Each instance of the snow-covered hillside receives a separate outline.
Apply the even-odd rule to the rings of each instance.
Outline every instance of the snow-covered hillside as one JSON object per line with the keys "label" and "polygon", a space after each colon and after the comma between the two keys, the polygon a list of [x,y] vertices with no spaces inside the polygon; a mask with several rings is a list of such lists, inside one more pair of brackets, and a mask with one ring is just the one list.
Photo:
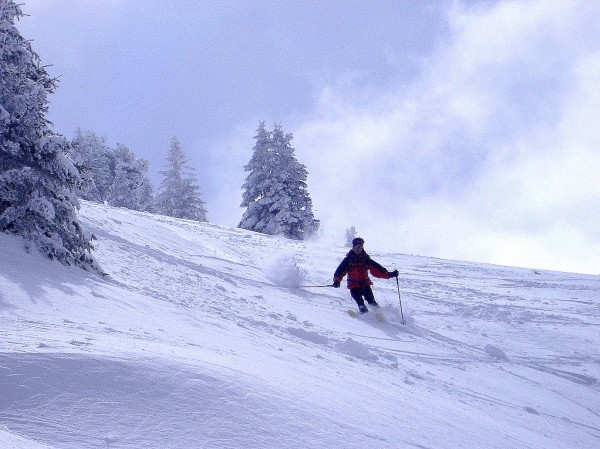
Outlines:
{"label": "snow-covered hillside", "polygon": [[84,203],[80,219],[98,237],[95,254],[111,276],[105,279],[23,252],[18,238],[0,234],[0,448],[186,448],[516,448],[600,448],[600,277],[511,268],[376,252],[365,235],[367,252],[385,267],[399,269],[405,325],[401,324],[396,281],[376,279],[374,289],[387,321],[381,324],[371,316],[353,319],[345,312],[354,305],[346,288],[301,288],[297,285],[328,284],[346,249],[325,242],[301,243],[254,234],[250,232]]}

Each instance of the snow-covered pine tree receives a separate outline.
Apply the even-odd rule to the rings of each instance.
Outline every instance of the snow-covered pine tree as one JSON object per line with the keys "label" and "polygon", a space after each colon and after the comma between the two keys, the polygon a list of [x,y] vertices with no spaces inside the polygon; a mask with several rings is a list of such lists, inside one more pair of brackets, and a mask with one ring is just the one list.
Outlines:
{"label": "snow-covered pine tree", "polygon": [[259,232],[264,232],[269,219],[267,203],[267,198],[271,188],[271,173],[274,168],[271,163],[269,153],[272,146],[271,132],[267,131],[265,127],[265,121],[259,123],[257,134],[254,138],[256,141],[250,161],[244,168],[249,173],[242,187],[243,190],[241,207],[247,208],[238,227]]}
{"label": "snow-covered pine tree", "polygon": [[92,131],[84,131],[78,129],[75,137],[72,141],[69,156],[79,170],[84,182],[82,186],[77,192],[79,198],[102,203],[107,201],[115,176],[116,162],[115,155],[115,151],[110,148],[104,139]]}
{"label": "snow-covered pine tree", "polygon": [[73,264],[87,269],[102,270],[92,255],[91,235],[84,231],[75,213],[79,206],[74,190],[81,182],[78,171],[65,154],[69,145],[66,139],[50,131],[48,122],[45,117],[48,107],[47,96],[55,91],[56,82],[48,76],[37,55],[15,27],[15,21],[23,15],[21,9],[11,0],[0,0],[0,231],[22,236],[29,246],[33,246],[52,259],[56,259],[66,264]]}
{"label": "snow-covered pine tree", "polygon": [[167,165],[165,170],[160,172],[164,176],[155,202],[155,211],[161,214],[174,217],[188,219],[203,222],[207,222],[207,213],[204,203],[201,198],[200,188],[196,183],[193,169],[189,167],[184,152],[178,139],[174,136],[171,141],[170,149],[167,155]]}
{"label": "snow-covered pine tree", "polygon": [[123,207],[135,210],[146,211],[150,209],[152,202],[152,186],[147,176],[148,164],[146,160],[142,159],[137,160],[132,152],[124,145],[118,144],[114,152],[115,162],[115,175],[107,199],[108,204],[119,207]]}
{"label": "snow-covered pine tree", "polygon": [[308,192],[306,181],[308,173],[305,166],[299,163],[294,155],[295,149],[290,145],[294,135],[290,133],[284,135],[281,126],[276,126],[272,135],[277,164],[280,168],[279,172],[275,172],[275,184],[279,189],[277,201],[271,206],[271,211],[276,211],[275,220],[280,223],[279,227],[283,228],[285,236],[292,239],[302,240],[316,233],[319,227],[319,221],[315,220],[312,210],[312,201]]}
{"label": "snow-covered pine tree", "polygon": [[76,135],[71,144],[69,156],[76,166],[85,182],[77,192],[79,197],[88,200],[141,211],[151,211],[153,204],[153,189],[147,174],[148,170],[148,162],[143,159],[136,159],[135,155],[124,145],[118,144],[114,150],[109,147],[105,140],[92,131],[82,131],[78,129]]}
{"label": "snow-covered pine tree", "polygon": [[303,240],[317,232],[319,225],[312,212],[312,201],[308,193],[306,181],[307,177],[306,167],[297,161],[290,143],[293,138],[292,134],[284,134],[280,126],[276,126],[272,133],[266,130],[262,121],[255,137],[256,141],[250,163],[244,167],[249,173],[243,186],[244,191],[242,206],[247,208],[238,227],[270,235],[282,235],[290,239]]}
{"label": "snow-covered pine tree", "polygon": [[137,210],[150,212],[154,212],[154,188],[148,176],[148,171],[149,165],[147,160],[143,159],[138,159],[136,162],[136,172],[140,173],[136,191],[136,197],[138,206]]}

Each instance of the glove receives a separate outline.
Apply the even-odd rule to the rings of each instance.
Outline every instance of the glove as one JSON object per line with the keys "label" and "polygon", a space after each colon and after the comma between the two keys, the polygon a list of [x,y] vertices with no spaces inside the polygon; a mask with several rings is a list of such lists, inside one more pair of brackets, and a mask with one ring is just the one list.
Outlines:
{"label": "glove", "polygon": [[397,269],[391,272],[389,272],[389,273],[391,277],[397,278],[399,274],[398,270]]}
{"label": "glove", "polygon": [[340,281],[334,281],[333,283],[333,287],[335,288],[339,288],[340,286]]}

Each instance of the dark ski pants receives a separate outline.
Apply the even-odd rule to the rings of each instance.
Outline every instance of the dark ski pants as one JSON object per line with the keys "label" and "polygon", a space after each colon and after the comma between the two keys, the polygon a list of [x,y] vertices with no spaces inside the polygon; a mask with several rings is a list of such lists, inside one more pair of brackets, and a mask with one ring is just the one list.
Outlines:
{"label": "dark ski pants", "polygon": [[354,288],[350,289],[351,296],[356,302],[358,306],[364,305],[365,300],[371,305],[378,305],[375,300],[373,292],[370,286],[363,286],[365,287]]}

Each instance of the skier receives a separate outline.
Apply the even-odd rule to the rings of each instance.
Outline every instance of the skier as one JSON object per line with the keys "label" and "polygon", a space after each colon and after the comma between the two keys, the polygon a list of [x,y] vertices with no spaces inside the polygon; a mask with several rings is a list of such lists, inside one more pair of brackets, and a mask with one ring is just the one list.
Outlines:
{"label": "skier", "polygon": [[368,275],[369,271],[375,277],[387,279],[398,276],[398,269],[390,272],[378,263],[372,260],[368,254],[363,249],[364,239],[357,237],[352,240],[352,248],[345,257],[336,270],[334,274],[333,287],[338,288],[343,277],[348,274],[347,284],[352,297],[356,301],[361,315],[369,311],[364,303],[365,299],[371,305],[375,307],[380,307],[375,300],[373,292],[371,288],[372,283]]}

